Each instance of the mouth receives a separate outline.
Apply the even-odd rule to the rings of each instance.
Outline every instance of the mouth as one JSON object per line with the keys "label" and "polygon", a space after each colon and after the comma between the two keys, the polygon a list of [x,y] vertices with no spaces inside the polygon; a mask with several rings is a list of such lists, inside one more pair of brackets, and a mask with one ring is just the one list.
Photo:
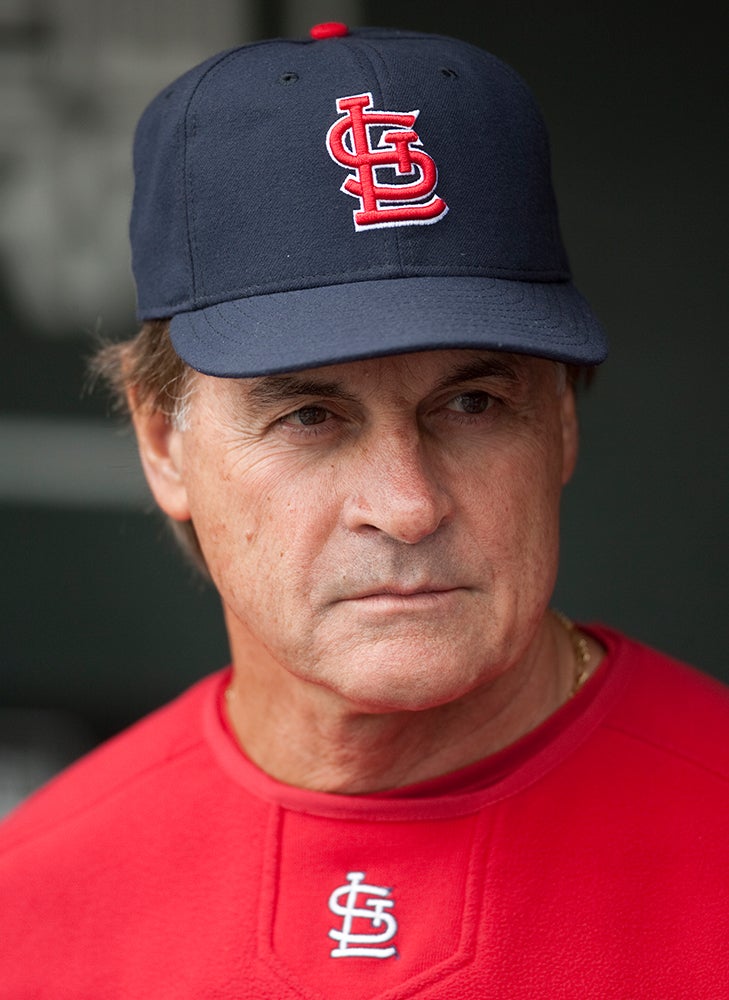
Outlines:
{"label": "mouth", "polygon": [[342,599],[349,602],[404,604],[408,605],[425,602],[436,602],[463,590],[462,586],[431,584],[412,586],[395,585],[380,585],[348,596]]}

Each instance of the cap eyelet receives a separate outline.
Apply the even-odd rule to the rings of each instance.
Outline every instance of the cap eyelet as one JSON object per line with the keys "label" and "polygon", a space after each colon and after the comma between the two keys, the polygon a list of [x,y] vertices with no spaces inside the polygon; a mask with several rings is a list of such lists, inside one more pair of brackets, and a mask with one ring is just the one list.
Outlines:
{"label": "cap eyelet", "polygon": [[287,85],[297,82],[299,78],[298,74],[292,71],[289,71],[282,74],[279,78],[279,83]]}
{"label": "cap eyelet", "polygon": [[458,73],[451,68],[447,67],[441,67],[440,71],[443,76],[447,78],[458,78]]}

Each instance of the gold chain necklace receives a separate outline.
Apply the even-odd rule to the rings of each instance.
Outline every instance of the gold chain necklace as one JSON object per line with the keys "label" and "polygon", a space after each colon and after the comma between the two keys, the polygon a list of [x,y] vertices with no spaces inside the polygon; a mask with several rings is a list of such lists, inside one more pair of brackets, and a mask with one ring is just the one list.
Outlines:
{"label": "gold chain necklace", "polygon": [[575,668],[569,696],[571,699],[588,677],[591,658],[590,650],[585,636],[578,630],[573,621],[560,611],[556,609],[550,609],[553,616],[567,632],[574,654]]}

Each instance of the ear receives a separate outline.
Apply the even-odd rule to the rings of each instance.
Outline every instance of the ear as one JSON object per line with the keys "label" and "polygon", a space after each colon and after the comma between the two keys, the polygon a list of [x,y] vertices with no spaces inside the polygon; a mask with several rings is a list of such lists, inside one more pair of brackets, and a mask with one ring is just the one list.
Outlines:
{"label": "ear", "polygon": [[579,426],[574,388],[568,384],[564,389],[561,396],[562,455],[562,484],[564,485],[570,480],[576,465],[579,447]]}
{"label": "ear", "polygon": [[132,388],[127,395],[137,440],[141,462],[151,492],[162,511],[175,520],[185,521],[191,518],[183,475],[184,432],[177,428],[169,417],[149,404],[138,401],[136,391]]}

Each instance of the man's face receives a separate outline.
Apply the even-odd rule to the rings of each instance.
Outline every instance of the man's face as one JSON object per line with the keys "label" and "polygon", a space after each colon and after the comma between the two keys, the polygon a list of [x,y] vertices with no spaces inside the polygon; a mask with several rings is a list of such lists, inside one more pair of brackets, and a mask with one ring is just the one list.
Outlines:
{"label": "man's face", "polygon": [[424,352],[313,369],[294,374],[237,380],[199,376],[186,430],[170,429],[167,445],[173,485],[151,481],[162,507],[178,519],[192,518],[213,579],[224,604],[234,661],[240,671],[253,661],[285,679],[325,686],[349,705],[368,712],[426,708],[451,701],[493,679],[526,653],[551,595],[557,568],[559,498],[576,460],[576,425],[572,391],[561,386],[557,368],[549,361],[492,352],[455,350]]}

